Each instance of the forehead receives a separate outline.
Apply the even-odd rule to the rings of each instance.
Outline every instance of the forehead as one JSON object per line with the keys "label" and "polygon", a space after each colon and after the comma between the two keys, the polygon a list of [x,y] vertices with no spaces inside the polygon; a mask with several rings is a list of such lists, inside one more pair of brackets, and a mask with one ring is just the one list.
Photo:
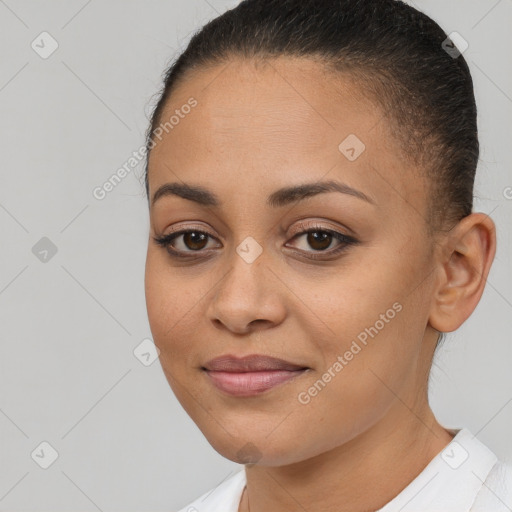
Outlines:
{"label": "forehead", "polygon": [[[297,143],[306,144],[307,149],[324,149],[328,145],[337,147],[342,136],[349,130],[359,131],[360,139],[374,126],[380,117],[374,106],[363,100],[356,85],[352,84],[349,77],[336,77],[325,70],[323,66],[311,60],[286,58],[280,58],[265,61],[235,60],[204,70],[200,69],[186,76],[186,80],[174,91],[163,113],[162,121],[168,119],[193,96],[198,102],[188,120],[173,128],[169,138],[172,145],[173,135],[181,135],[197,145],[206,143],[216,149],[242,141],[245,148],[256,145],[277,153],[297,151]],[[374,131],[372,137],[376,136],[378,131]]]}
{"label": "forehead", "polygon": [[[180,112],[179,122],[165,132],[150,154],[149,169],[150,195],[165,182],[181,180],[205,185],[215,190],[229,189],[232,193],[245,187],[248,193],[266,186],[270,190],[283,186],[322,178],[339,179],[364,190],[378,201],[379,196],[396,196],[395,200],[423,201],[424,188],[399,153],[398,145],[389,134],[388,122],[379,106],[370,102],[362,92],[361,87],[350,75],[330,72],[321,64],[312,60],[283,57],[264,61],[234,59],[222,64],[189,73],[174,91],[166,106],[161,119],[163,123]],[[193,98],[198,104],[186,115],[182,109]]]}

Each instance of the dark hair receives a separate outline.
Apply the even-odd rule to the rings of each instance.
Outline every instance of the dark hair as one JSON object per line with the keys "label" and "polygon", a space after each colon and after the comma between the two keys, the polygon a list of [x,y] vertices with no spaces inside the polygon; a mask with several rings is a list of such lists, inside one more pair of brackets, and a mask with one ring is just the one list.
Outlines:
{"label": "dark hair", "polygon": [[150,150],[154,146],[153,133],[160,123],[163,111],[170,94],[185,78],[187,73],[204,67],[227,63],[234,58],[263,60],[283,56],[310,58],[324,64],[326,69],[344,73],[361,85],[360,90],[383,109],[391,131],[399,145],[404,158],[427,177],[430,191],[427,219],[429,230],[440,229],[448,222],[458,221],[472,212],[474,179],[479,155],[476,110],[472,79],[466,62],[461,54],[447,51],[447,43],[453,45],[439,25],[425,14],[399,0],[244,0],[237,6],[212,20],[194,34],[186,48],[164,74],[164,83],[146,135],[146,151],[145,186],[149,201],[148,161]]}

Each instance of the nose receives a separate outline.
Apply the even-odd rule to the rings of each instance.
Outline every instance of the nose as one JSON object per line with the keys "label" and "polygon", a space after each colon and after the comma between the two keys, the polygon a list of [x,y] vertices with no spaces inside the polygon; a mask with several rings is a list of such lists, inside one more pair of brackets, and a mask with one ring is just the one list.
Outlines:
{"label": "nose", "polygon": [[215,293],[211,297],[207,310],[207,315],[217,329],[225,328],[236,334],[245,334],[257,330],[265,329],[279,325],[284,319],[286,315],[285,298],[280,283],[268,267],[268,262],[261,256],[250,264],[234,252],[231,268],[221,278],[215,289]]}

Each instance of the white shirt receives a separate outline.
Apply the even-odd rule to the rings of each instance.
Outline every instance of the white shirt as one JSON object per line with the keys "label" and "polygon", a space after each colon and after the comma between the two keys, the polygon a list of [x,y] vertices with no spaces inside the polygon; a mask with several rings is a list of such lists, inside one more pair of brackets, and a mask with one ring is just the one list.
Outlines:
{"label": "white shirt", "polygon": [[[456,435],[449,444],[431,460],[421,473],[394,498],[376,512],[512,512],[512,463],[500,461],[490,449],[475,437],[465,428],[451,430]],[[245,469],[242,469],[177,512],[237,512],[246,482]]]}

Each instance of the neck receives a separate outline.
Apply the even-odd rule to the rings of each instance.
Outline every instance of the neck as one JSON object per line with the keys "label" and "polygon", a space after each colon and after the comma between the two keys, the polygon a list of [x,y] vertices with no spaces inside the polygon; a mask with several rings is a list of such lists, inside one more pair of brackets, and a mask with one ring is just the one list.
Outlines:
{"label": "neck", "polygon": [[302,510],[314,510],[318,512],[368,512],[380,509],[403,490],[454,437],[437,422],[427,402],[422,414],[412,413],[401,404],[396,404],[401,414],[389,414],[378,423],[344,444],[310,459],[286,466],[275,467],[254,465],[245,467],[247,483],[240,505],[239,512],[261,512],[272,510],[283,512]]}

